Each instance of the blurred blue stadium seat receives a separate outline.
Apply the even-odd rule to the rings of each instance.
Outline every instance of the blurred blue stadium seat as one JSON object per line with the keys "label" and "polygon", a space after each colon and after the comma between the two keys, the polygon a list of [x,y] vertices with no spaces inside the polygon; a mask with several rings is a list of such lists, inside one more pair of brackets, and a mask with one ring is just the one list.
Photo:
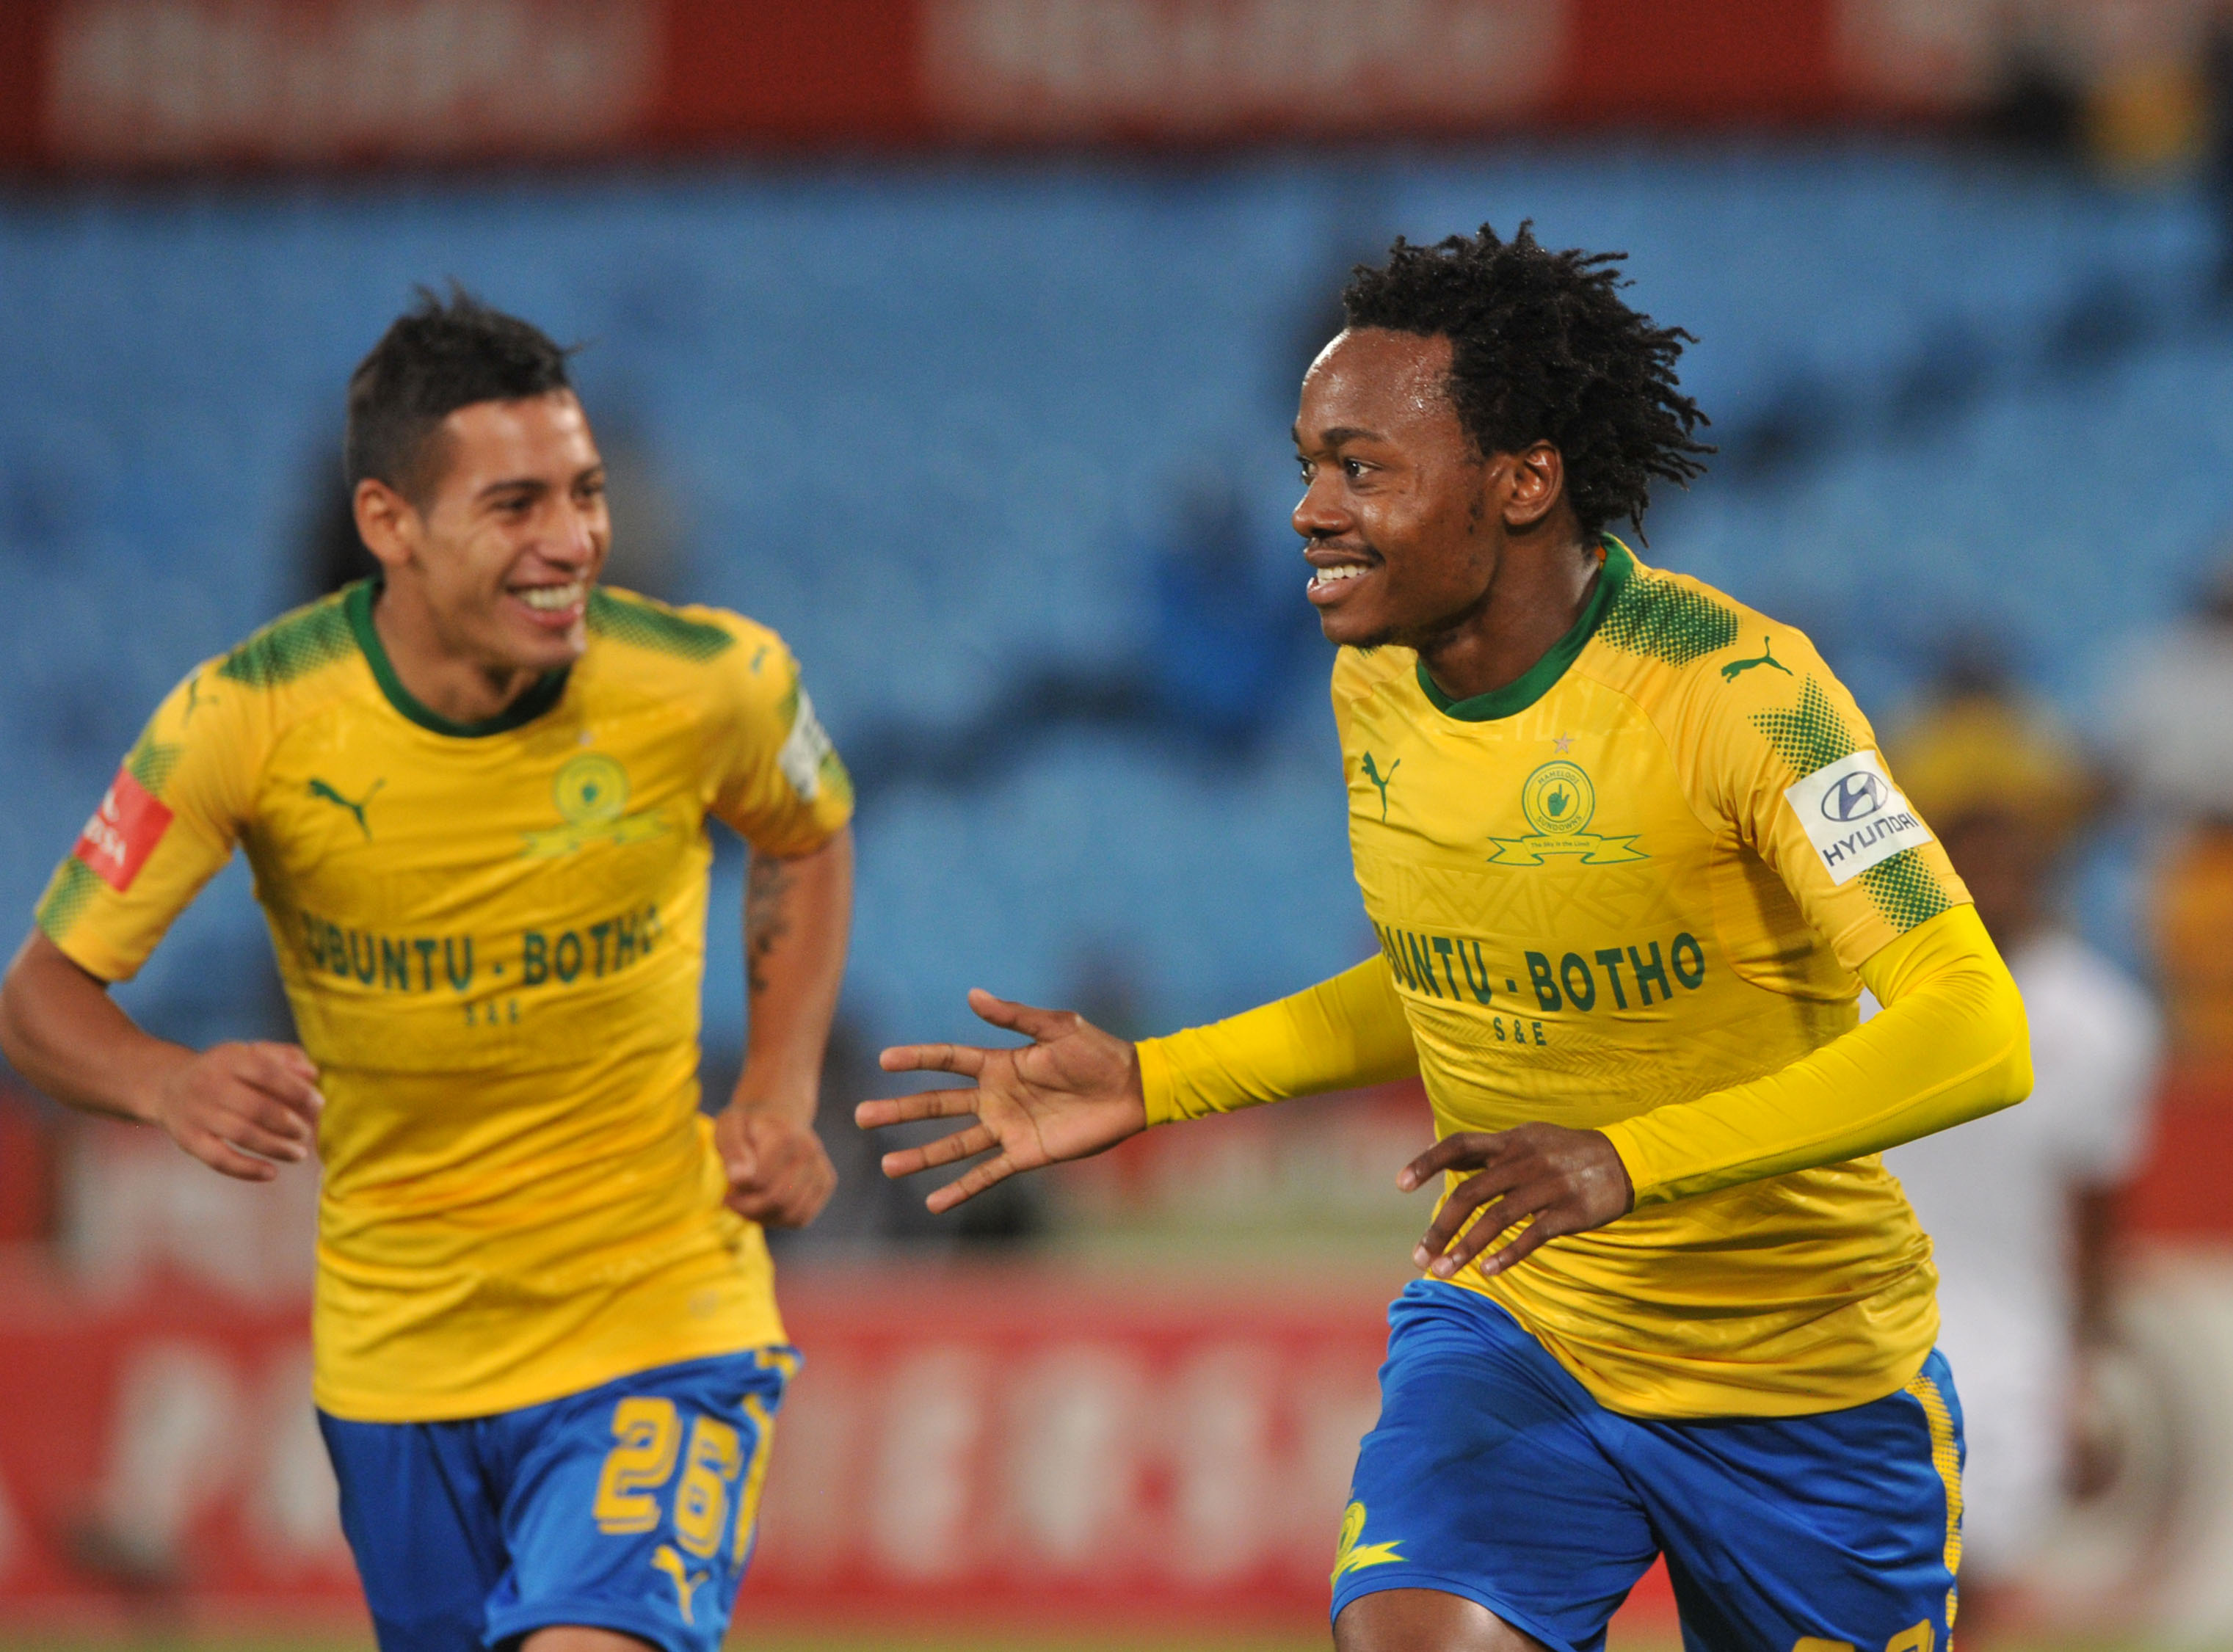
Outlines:
{"label": "blurred blue stadium seat", "polygon": [[[30,196],[0,201],[0,908],[24,913],[153,699],[187,667],[308,592],[303,524],[337,472],[341,384],[413,283],[457,278],[586,347],[579,370],[590,406],[618,408],[658,454],[689,529],[684,595],[738,606],[778,625],[795,646],[832,730],[963,726],[1037,672],[1110,670],[1141,654],[1154,621],[1148,558],[1189,470],[1234,470],[1275,545],[1292,490],[1284,439],[1294,375],[1344,264],[1390,230],[1424,238],[1531,216],[1546,243],[1627,249],[1638,303],[1697,335],[1685,378],[1732,439],[1798,387],[1845,408],[1831,446],[1778,475],[1713,478],[1657,515],[1650,552],[1813,630],[1874,713],[1886,713],[1954,632],[1992,630],[2020,671],[2081,716],[2108,641],[2178,607],[2233,517],[2233,335],[2196,318],[2216,232],[2198,197],[2135,194],[1917,150],[1560,150],[1312,164],[1263,159],[1178,174],[1060,165],[762,172]],[[1157,1020],[1220,1012],[1346,964],[1370,945],[1344,862],[1340,790],[1323,697],[1310,692],[1268,750],[1223,768],[1141,731],[1049,736],[1015,769],[960,790],[912,783],[870,803],[853,1007],[881,1030],[958,1032],[962,987],[1059,996],[1094,946],[1136,958]],[[2105,293],[2129,311],[2136,337],[2112,357],[2054,365],[2044,343]],[[1883,412],[1933,359],[1963,347],[1981,365],[1912,429]],[[708,1014],[728,1034],[740,994],[718,960]],[[2113,494],[2088,458],[2113,440],[2128,472]]]}

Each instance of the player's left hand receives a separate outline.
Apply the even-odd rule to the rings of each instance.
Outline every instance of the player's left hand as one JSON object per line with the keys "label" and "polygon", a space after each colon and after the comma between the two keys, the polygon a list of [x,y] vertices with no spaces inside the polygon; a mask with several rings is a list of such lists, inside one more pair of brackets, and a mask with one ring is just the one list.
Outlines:
{"label": "player's left hand", "polygon": [[[1499,1236],[1520,1222],[1527,1223],[1507,1244],[1478,1263],[1482,1277],[1493,1277],[1522,1260],[1550,1239],[1597,1228],[1628,1213],[1635,1203],[1632,1184],[1617,1151],[1605,1134],[1537,1122],[1496,1133],[1467,1132],[1445,1137],[1400,1171],[1396,1185],[1409,1193],[1445,1171],[1478,1170],[1450,1191],[1414,1253],[1414,1262],[1435,1278],[1450,1278]],[[1469,1228],[1468,1219],[1486,1211]]]}
{"label": "player's left hand", "polygon": [[784,1113],[732,1103],[715,1119],[715,1143],[728,1178],[729,1190],[724,1202],[735,1213],[768,1227],[804,1228],[818,1214],[834,1191],[837,1174],[813,1127]]}

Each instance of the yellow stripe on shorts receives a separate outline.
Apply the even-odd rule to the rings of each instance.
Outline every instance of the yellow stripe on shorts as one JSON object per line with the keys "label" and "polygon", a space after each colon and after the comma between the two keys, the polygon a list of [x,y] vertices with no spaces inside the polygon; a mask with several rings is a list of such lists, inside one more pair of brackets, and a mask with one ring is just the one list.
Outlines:
{"label": "yellow stripe on shorts", "polygon": [[[1958,1575],[1962,1545],[1961,1519],[1963,1506],[1960,1462],[1951,1413],[1936,1382],[1920,1373],[1906,1384],[1904,1390],[1916,1399],[1924,1413],[1930,1435],[1931,1460],[1943,1486],[1947,1517],[1943,1562],[1950,1574]],[[1947,1604],[1947,1616],[1950,1630],[1955,1616],[1956,1593],[1950,1589]]]}

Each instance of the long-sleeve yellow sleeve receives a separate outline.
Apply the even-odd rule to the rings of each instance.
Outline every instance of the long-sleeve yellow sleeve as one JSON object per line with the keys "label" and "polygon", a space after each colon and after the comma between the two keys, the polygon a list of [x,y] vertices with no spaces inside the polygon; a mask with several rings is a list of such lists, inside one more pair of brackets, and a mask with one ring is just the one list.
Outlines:
{"label": "long-sleeve yellow sleeve", "polygon": [[1209,1025],[1143,1041],[1137,1045],[1149,1122],[1159,1124],[1310,1094],[1387,1082],[1417,1073],[1416,1050],[1385,957],[1377,956],[1297,994]]}
{"label": "long-sleeve yellow sleeve", "polygon": [[2027,1022],[2019,992],[1972,906],[1964,904],[1942,914],[1877,952],[1860,966],[1863,979],[1885,1007],[1877,1017],[1794,1063],[1757,1080],[1651,1110],[1605,1128],[1631,1177],[1638,1205],[1676,1200],[1770,1176],[1866,1155],[2013,1104],[2028,1095],[2033,1083]]}

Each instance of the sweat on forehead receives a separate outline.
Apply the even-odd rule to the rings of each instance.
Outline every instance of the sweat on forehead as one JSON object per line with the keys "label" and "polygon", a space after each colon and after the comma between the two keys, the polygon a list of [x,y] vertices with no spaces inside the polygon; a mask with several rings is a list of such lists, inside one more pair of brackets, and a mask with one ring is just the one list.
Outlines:
{"label": "sweat on forehead", "polygon": [[1299,447],[1312,445],[1331,448],[1352,440],[1389,440],[1410,443],[1422,439],[1454,439],[1473,446],[1452,395],[1450,341],[1378,329],[1352,329],[1339,335],[1326,347],[1306,374],[1294,438]]}

